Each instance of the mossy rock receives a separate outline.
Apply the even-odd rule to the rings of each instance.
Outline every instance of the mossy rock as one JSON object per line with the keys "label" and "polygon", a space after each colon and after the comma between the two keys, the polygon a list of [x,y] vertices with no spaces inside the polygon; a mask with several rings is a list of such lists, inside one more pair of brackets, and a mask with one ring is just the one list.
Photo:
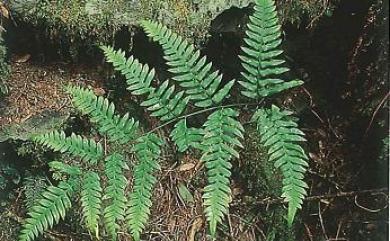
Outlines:
{"label": "mossy rock", "polygon": [[48,132],[59,128],[63,126],[69,118],[70,114],[68,113],[49,110],[46,110],[41,113],[37,115],[32,117],[25,121],[19,124],[12,124],[4,126],[0,128],[0,143],[10,140],[18,140],[25,141],[30,140],[31,136],[40,134]]}
{"label": "mossy rock", "polygon": [[6,85],[5,86],[5,81],[8,77],[10,72],[10,67],[7,61],[7,49],[4,42],[3,37],[3,31],[1,25],[0,26],[0,97],[3,95],[8,93],[8,89]]}
{"label": "mossy rock", "polygon": [[[72,43],[89,40],[93,43],[109,43],[118,30],[125,28],[131,28],[138,25],[139,20],[150,19],[163,23],[175,31],[188,38],[197,40],[204,39],[208,32],[211,21],[224,11],[233,7],[244,8],[250,7],[253,1],[249,0],[195,0],[191,1],[183,0],[114,0],[110,1],[102,0],[59,0],[55,1],[43,0],[10,0],[9,5],[15,17],[33,25],[43,27],[54,40],[65,36]],[[326,1],[314,0],[299,0],[293,1],[279,0],[277,2],[282,21],[297,24],[301,23],[304,18],[310,22],[317,19],[321,16],[332,12],[335,6]]]}

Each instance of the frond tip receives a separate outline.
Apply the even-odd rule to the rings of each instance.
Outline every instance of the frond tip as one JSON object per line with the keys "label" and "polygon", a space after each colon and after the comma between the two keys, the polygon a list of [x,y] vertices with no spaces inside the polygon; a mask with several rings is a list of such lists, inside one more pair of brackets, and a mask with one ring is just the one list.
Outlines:
{"label": "frond tip", "polygon": [[257,127],[260,134],[261,141],[268,150],[269,157],[269,161],[275,162],[274,167],[281,169],[283,176],[283,181],[282,196],[288,203],[288,211],[287,220],[289,225],[291,226],[298,209],[302,208],[303,200],[307,194],[306,190],[308,186],[303,180],[308,164],[307,162],[308,158],[303,149],[298,143],[304,141],[305,142],[304,133],[297,128],[297,125],[291,117],[292,112],[280,110],[277,106],[272,106],[272,109],[261,109],[257,111],[253,117],[253,120],[257,122]]}
{"label": "frond tip", "polygon": [[301,80],[292,80],[287,82],[277,77],[289,71],[290,70],[282,65],[286,62],[281,57],[283,52],[279,45],[282,43],[281,34],[281,27],[278,21],[277,13],[274,0],[255,0],[254,14],[250,18],[249,22],[247,25],[246,37],[244,39],[246,46],[242,47],[243,54],[240,57],[245,72],[242,72],[243,80],[238,83],[245,89],[240,93],[250,98],[257,99],[271,95],[303,84]]}
{"label": "frond tip", "polygon": [[222,222],[224,215],[228,213],[229,204],[231,199],[230,178],[231,174],[230,170],[233,165],[229,162],[233,158],[239,158],[239,153],[233,148],[243,146],[238,139],[243,138],[244,127],[236,119],[238,112],[229,108],[216,111],[210,115],[204,125],[205,131],[204,141],[201,143],[204,147],[204,153],[201,158],[207,168],[208,184],[205,188],[203,197],[205,208],[205,213],[209,222],[211,235],[215,238],[217,224]]}
{"label": "frond tip", "polygon": [[150,208],[152,204],[151,200],[153,187],[157,180],[153,175],[154,171],[161,169],[158,160],[160,153],[160,147],[163,143],[162,140],[153,134],[149,134],[138,139],[138,143],[134,146],[133,151],[135,152],[138,162],[134,168],[134,187],[129,200],[126,221],[127,221],[127,225],[135,241],[140,241],[140,236],[148,220],[150,213]]}
{"label": "frond tip", "polygon": [[91,231],[97,239],[99,236],[99,222],[101,209],[102,189],[100,185],[100,177],[96,172],[90,171],[84,175],[82,184],[81,193],[81,198],[80,198],[84,220],[89,231]]}
{"label": "frond tip", "polygon": [[126,206],[127,199],[126,198],[125,191],[127,180],[123,172],[123,169],[128,169],[124,157],[118,153],[114,153],[109,156],[105,159],[105,171],[107,178],[107,186],[105,190],[105,194],[104,199],[108,199],[110,204],[104,208],[104,214],[105,224],[107,231],[113,240],[116,240],[117,236],[117,232],[121,226],[117,222],[124,220],[124,214]]}
{"label": "frond tip", "polygon": [[212,71],[212,62],[207,63],[206,57],[200,57],[200,51],[195,49],[195,47],[182,37],[168,29],[167,27],[152,21],[142,21],[141,24],[148,36],[162,45],[167,63],[171,67],[169,71],[174,74],[173,80],[177,81],[181,87],[185,89],[185,93],[191,99],[195,101],[195,105],[199,107],[209,107],[218,104],[227,96],[235,81],[232,80],[222,87],[221,86],[222,75],[217,71]]}
{"label": "frond tip", "polygon": [[73,96],[72,100],[74,104],[83,114],[87,114],[91,116],[91,121],[98,125],[98,129],[101,134],[106,134],[110,137],[109,140],[112,141],[117,141],[121,144],[124,144],[134,139],[135,134],[138,130],[139,123],[132,118],[130,118],[128,113],[121,117],[115,113],[115,105],[102,96],[96,96],[92,90],[85,89],[80,87],[72,86],[68,86],[67,91]]}
{"label": "frond tip", "polygon": [[174,94],[175,89],[175,85],[170,85],[168,80],[163,83],[157,88],[152,87],[151,84],[155,76],[155,70],[146,64],[142,64],[132,56],[128,58],[125,57],[125,53],[120,50],[115,50],[111,47],[102,46],[102,48],[107,59],[107,61],[112,63],[115,69],[121,72],[125,77],[128,85],[127,89],[130,90],[133,95],[147,95],[146,100],[142,102],[142,106],[147,107],[148,110],[152,112],[152,116],[158,117],[163,121],[167,121],[179,116],[183,113],[188,103],[189,98],[184,96],[184,90]]}
{"label": "frond tip", "polygon": [[114,50],[114,48],[109,46],[102,46],[101,49],[103,50],[105,55],[108,62],[113,64],[115,70],[119,71],[124,76],[125,76],[128,87],[127,89],[134,95],[142,95],[149,94],[153,89],[151,84],[155,76],[155,70],[147,65],[148,64],[143,65],[136,59],[132,56],[127,59],[124,51],[120,50]]}

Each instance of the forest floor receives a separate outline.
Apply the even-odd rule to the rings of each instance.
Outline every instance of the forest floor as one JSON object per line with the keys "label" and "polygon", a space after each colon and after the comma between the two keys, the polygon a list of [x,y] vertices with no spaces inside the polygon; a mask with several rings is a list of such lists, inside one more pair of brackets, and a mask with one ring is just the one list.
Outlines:
{"label": "forest floor", "polygon": [[[387,241],[389,236],[388,159],[383,163],[378,162],[379,154],[388,119],[373,112],[368,115],[356,111],[357,101],[369,106],[368,91],[357,87],[366,88],[382,97],[387,95],[375,88],[378,81],[373,75],[377,62],[362,56],[362,66],[356,66],[356,73],[351,73],[351,54],[355,51],[369,55],[377,48],[371,43],[377,41],[362,26],[369,25],[376,19],[367,14],[367,6],[359,11],[355,1],[350,1],[350,5],[340,7],[333,17],[324,19],[316,31],[285,28],[286,46],[295,74],[307,73],[304,86],[295,89],[276,99],[277,103],[295,110],[300,120],[299,126],[306,135],[307,143],[304,147],[310,158],[309,168],[304,180],[309,184],[308,195],[292,229],[286,227],[284,217],[286,206],[280,196],[277,180],[281,174],[274,171],[272,164],[266,163],[258,144],[258,137],[251,132],[250,125],[246,126],[246,149],[241,151],[241,158],[233,163],[232,187],[233,195],[229,213],[218,231],[220,241]],[[12,73],[8,81],[9,95],[0,100],[0,149],[12,152],[4,162],[20,164],[23,172],[8,190],[6,199],[0,192],[0,241],[16,241],[20,227],[26,215],[26,189],[23,181],[28,171],[37,170],[44,173],[44,180],[53,181],[47,164],[49,160],[44,151],[33,144],[22,133],[28,128],[50,128],[35,120],[40,118],[63,117],[67,129],[89,132],[91,125],[85,118],[79,116],[71,107],[70,97],[63,90],[69,83],[90,88],[98,95],[107,96],[118,104],[117,110],[139,114],[129,107],[135,99],[125,91],[125,84],[116,82],[96,60],[76,64],[54,60],[42,60],[43,53],[23,53],[11,56]],[[197,153],[174,155],[167,147],[162,158],[162,166],[154,192],[151,219],[143,236],[144,240],[163,241],[206,241],[208,232],[201,197],[205,183],[205,171],[199,160]],[[205,47],[208,56],[214,55],[213,61],[225,68],[234,79],[240,70],[238,54],[242,36],[222,35],[215,36],[215,46]],[[80,210],[75,207],[63,222],[44,234],[38,241],[88,241],[93,240],[81,225]],[[51,44],[31,38],[42,30],[33,33],[19,29],[10,51],[17,51],[28,46],[39,46],[36,51],[52,51],[57,54],[58,49],[45,48]],[[134,52],[148,52],[144,60],[159,66],[163,60],[162,56],[154,55],[159,49],[146,43],[146,35],[137,40],[137,34],[134,38]],[[154,127],[156,120],[149,117],[141,109],[139,118],[147,120]],[[350,79],[352,74],[361,75],[367,85]],[[371,117],[386,119],[383,126],[370,122]],[[119,233],[119,241],[131,241],[131,237],[125,233]],[[257,174],[267,168],[272,178]],[[375,63],[369,69],[367,61]],[[10,135],[17,140],[8,140]],[[242,118],[247,122],[245,112]],[[16,133],[1,132],[7,130]],[[386,85],[378,85],[379,89]],[[2,138],[7,140],[4,144]]]}
{"label": "forest floor", "polygon": [[[386,187],[379,186],[364,190],[354,185],[362,175],[362,166],[356,168],[354,160],[348,155],[343,136],[346,129],[344,120],[328,118],[323,118],[320,110],[312,108],[310,112],[314,120],[309,126],[306,122],[304,129],[310,141],[309,147],[311,160],[307,180],[310,185],[308,198],[300,218],[301,228],[294,232],[305,241],[372,241],[385,240],[387,235],[388,191]],[[75,65],[64,63],[39,64],[27,60],[12,63],[12,74],[8,84],[10,93],[0,111],[3,115],[0,119],[0,127],[12,124],[20,124],[48,109],[59,111],[69,111],[70,101],[63,88],[68,84],[82,84],[90,87],[98,94],[105,94],[111,91],[104,86],[104,81],[94,67]],[[204,170],[197,160],[184,155],[181,162],[163,166],[154,195],[152,216],[144,240],[179,241],[197,241],[206,240],[207,229],[205,225],[201,198]],[[238,174],[232,182],[233,198],[230,213],[221,229],[221,240],[248,241],[267,240],[268,236],[269,224],[261,214],[276,207],[283,207],[282,199],[264,194],[258,196],[248,193],[243,175]],[[18,223],[22,223],[25,212],[23,187],[14,190],[13,197],[9,200],[10,206],[2,204],[0,218],[0,241],[15,241],[17,236]],[[85,241],[90,239],[88,233],[75,229],[71,218],[44,235],[45,240],[62,241],[74,240]],[[304,96],[305,101],[310,102],[310,89],[298,89],[293,96]],[[245,170],[252,167],[245,160],[239,160],[238,164]],[[120,234],[120,240],[130,240],[126,234]]]}

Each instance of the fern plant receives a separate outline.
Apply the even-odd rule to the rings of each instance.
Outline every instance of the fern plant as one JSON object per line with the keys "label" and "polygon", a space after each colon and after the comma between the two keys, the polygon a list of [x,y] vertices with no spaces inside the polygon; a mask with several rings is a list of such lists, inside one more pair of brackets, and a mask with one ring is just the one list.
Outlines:
{"label": "fern plant", "polygon": [[278,19],[274,0],[257,0],[254,9],[255,11],[253,15],[249,17],[250,21],[247,25],[246,36],[244,39],[246,45],[242,47],[243,54],[239,57],[242,61],[242,65],[245,70],[242,74],[243,79],[239,82],[243,89],[241,92],[244,96],[255,99],[266,97],[284,90],[304,84],[299,80],[285,81],[278,77],[278,76],[289,71],[289,69],[282,65],[286,62],[280,57],[284,51],[280,47],[282,42],[281,33],[281,27]]}
{"label": "fern plant", "polygon": [[[79,136],[73,133],[69,136],[62,132],[57,131],[34,137],[34,140],[55,150],[81,159],[76,166],[54,161],[51,166],[68,177],[56,187],[49,187],[37,204],[33,206],[21,232],[20,241],[31,241],[64,217],[71,204],[71,198],[79,192],[83,219],[90,233],[97,238],[105,233],[112,240],[116,240],[118,231],[125,227],[136,241],[140,240],[151,214],[153,187],[157,181],[155,174],[160,168],[159,160],[164,143],[160,137],[153,133],[157,129],[172,124],[171,132],[169,136],[181,153],[195,148],[202,154],[200,158],[206,169],[208,183],[204,189],[203,197],[205,215],[208,221],[211,236],[215,239],[218,226],[228,212],[231,199],[230,178],[233,158],[239,158],[239,151],[245,130],[239,120],[239,111],[236,107],[243,104],[223,105],[236,81],[234,79],[223,85],[221,72],[214,70],[212,63],[187,41],[161,24],[150,21],[142,21],[141,25],[149,37],[161,45],[168,65],[173,77],[158,84],[155,70],[132,56],[127,57],[123,51],[107,46],[102,47],[106,58],[125,78],[130,92],[141,99],[140,104],[162,122],[160,126],[148,131],[142,129],[137,121],[128,114],[120,115],[115,112],[115,105],[105,98],[95,96],[91,90],[72,86],[66,88],[72,96],[74,105],[85,115],[89,115],[101,136],[106,136],[108,141],[104,146],[98,141]],[[281,75],[288,71],[282,58],[281,41],[281,32],[273,0],[255,0],[254,14],[250,18],[241,57],[243,67],[242,78],[239,82],[242,96],[257,100],[259,107],[252,118],[261,137],[259,141],[268,150],[269,158],[284,176],[283,181],[282,197],[288,202],[287,221],[291,226],[297,211],[301,207],[306,193],[307,185],[303,179],[309,161],[300,143],[305,140],[303,132],[299,130],[295,119],[291,117],[292,113],[275,106],[268,107],[263,105],[261,99],[302,84],[299,80],[284,81]],[[207,119],[201,128],[189,127],[187,120],[194,115],[210,112]],[[133,182],[127,180],[128,176],[133,176]],[[131,194],[126,194],[126,189],[132,189]],[[128,183],[133,183],[131,188]]]}

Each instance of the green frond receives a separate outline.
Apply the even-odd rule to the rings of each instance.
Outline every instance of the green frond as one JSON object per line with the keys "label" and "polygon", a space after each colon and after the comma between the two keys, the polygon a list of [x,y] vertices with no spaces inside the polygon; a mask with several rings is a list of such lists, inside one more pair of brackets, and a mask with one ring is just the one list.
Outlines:
{"label": "green frond", "polygon": [[103,157],[103,148],[100,143],[97,143],[90,139],[85,139],[80,136],[73,133],[70,137],[66,137],[65,132],[54,131],[49,133],[33,137],[34,141],[35,141],[52,149],[55,151],[59,151],[62,153],[66,152],[73,155],[78,156],[82,159],[91,163],[92,164],[96,164],[99,159]]}
{"label": "green frond", "polygon": [[91,116],[91,121],[98,125],[98,129],[101,134],[108,134],[110,141],[117,141],[122,144],[124,144],[134,139],[135,134],[138,130],[139,123],[132,118],[130,118],[128,113],[121,117],[121,116],[115,114],[115,105],[111,103],[105,98],[101,96],[96,96],[92,90],[85,89],[80,87],[72,86],[67,86],[67,92],[71,94],[73,98],[72,99],[74,104],[83,114],[87,114]]}
{"label": "green frond", "polygon": [[82,212],[84,220],[89,231],[94,234],[97,239],[99,238],[99,221],[101,212],[102,194],[102,189],[100,183],[100,177],[96,172],[90,171],[84,175],[82,182],[81,193],[81,197],[80,199],[82,208]]}
{"label": "green frond", "polygon": [[43,176],[37,175],[39,176],[31,176],[29,175],[23,179],[23,189],[25,197],[25,205],[29,211],[31,208],[37,204],[37,201],[42,198],[42,194],[46,189],[48,185],[47,182],[46,178]]}
{"label": "green frond", "polygon": [[81,169],[78,167],[72,166],[62,162],[57,161],[53,161],[49,163],[49,167],[53,170],[56,171],[72,176],[77,176],[81,174]]}
{"label": "green frond", "polygon": [[188,104],[189,98],[184,97],[184,91],[180,91],[178,94],[174,94],[175,89],[174,85],[169,86],[169,81],[167,80],[161,84],[157,90],[154,90],[148,95],[147,100],[141,103],[141,106],[147,107],[148,110],[152,112],[151,116],[159,117],[163,121],[168,121],[177,117],[181,115],[184,111]]}
{"label": "green frond", "polygon": [[154,134],[149,134],[138,139],[138,143],[134,146],[133,151],[136,156],[138,161],[133,170],[134,180],[133,192],[130,195],[126,217],[127,225],[135,241],[140,241],[140,236],[148,220],[150,213],[150,208],[152,204],[151,200],[153,187],[156,182],[156,178],[152,175],[155,171],[160,169],[160,166],[158,162],[160,154],[160,147],[163,143],[161,139]]}
{"label": "green frond", "polygon": [[285,62],[281,56],[283,52],[280,46],[282,41],[281,34],[281,27],[279,23],[274,0],[255,0],[254,14],[250,18],[249,22],[247,25],[246,37],[244,39],[246,45],[242,49],[243,53],[240,57],[243,66],[245,70],[242,74],[243,80],[238,82],[244,89],[241,93],[245,96],[255,99],[268,96],[303,84],[301,80],[284,81],[277,76],[289,71],[289,69],[283,66]]}
{"label": "green frond", "polygon": [[195,101],[195,105],[199,107],[207,107],[218,104],[227,96],[235,81],[231,81],[222,88],[221,85],[222,75],[217,71],[212,71],[212,62],[208,63],[205,57],[200,57],[200,50],[195,51],[195,47],[184,39],[161,24],[150,21],[142,21],[141,24],[148,36],[162,45],[167,63],[171,67],[169,71],[176,75],[172,78],[179,83],[181,87],[185,89],[185,93],[193,100]]}
{"label": "green frond", "polygon": [[36,202],[36,204],[28,211],[29,218],[26,219],[21,229],[21,233],[19,237],[19,241],[32,241],[40,235],[45,231],[53,227],[53,225],[58,223],[60,220],[65,218],[66,213],[71,207],[71,202],[70,198],[74,192],[74,188],[72,184],[66,181],[61,181],[56,188],[56,186],[49,186],[46,191],[42,193],[42,198]]}
{"label": "green frond", "polygon": [[288,214],[287,219],[290,226],[292,225],[295,216],[298,209],[302,207],[303,200],[307,194],[306,190],[308,186],[304,181],[304,175],[308,166],[307,162],[308,158],[303,149],[299,144],[299,142],[305,141],[304,133],[297,128],[297,124],[291,116],[292,113],[288,111],[283,111],[273,105],[271,109],[261,109],[257,111],[253,117],[253,120],[257,122],[257,127],[261,137],[261,141],[268,150],[269,157],[269,161],[275,162],[275,167],[280,169],[283,175],[283,183],[282,196],[288,203]]}
{"label": "green frond", "polygon": [[120,50],[115,50],[111,47],[104,46],[102,47],[108,62],[112,63],[115,69],[121,72],[125,77],[128,85],[127,89],[131,91],[132,94],[137,95],[147,95],[146,100],[142,102],[142,106],[147,107],[148,110],[152,112],[151,116],[159,117],[163,121],[167,121],[176,118],[182,114],[187,106],[189,99],[184,96],[184,92],[174,93],[175,89],[174,85],[169,86],[169,81],[166,81],[160,85],[157,89],[151,86],[151,83],[155,76],[155,69],[150,69],[148,65],[143,65],[136,59],[131,56],[131,57],[127,59],[124,52]]}
{"label": "green frond", "polygon": [[215,238],[217,224],[222,222],[224,215],[228,213],[229,203],[231,199],[230,178],[231,174],[230,170],[232,166],[230,160],[235,157],[238,158],[239,154],[235,149],[235,147],[243,147],[238,139],[243,138],[244,127],[236,120],[238,112],[229,108],[225,108],[214,112],[210,115],[204,125],[205,131],[205,135],[202,144],[205,148],[201,159],[205,164],[207,171],[208,185],[205,187],[203,196],[205,208],[205,213],[210,226],[211,235]]}
{"label": "green frond", "polygon": [[124,170],[128,168],[124,158],[122,155],[115,153],[106,158],[105,163],[105,173],[107,177],[107,187],[105,188],[105,192],[104,199],[108,201],[109,205],[104,209],[104,213],[105,225],[106,229],[113,240],[116,240],[118,231],[121,226],[117,223],[124,220],[124,216],[126,205],[127,200],[125,194],[125,190],[127,182],[126,178],[124,175]]}
{"label": "green frond", "polygon": [[184,152],[190,147],[192,147],[198,149],[202,149],[201,143],[203,139],[204,133],[203,129],[195,128],[189,128],[188,129],[187,124],[185,119],[183,119],[176,123],[176,124],[170,135],[170,136],[177,146],[179,152]]}
{"label": "green frond", "polygon": [[133,95],[143,95],[151,93],[153,91],[153,87],[150,86],[155,76],[155,70],[150,68],[147,64],[143,65],[136,59],[132,55],[129,59],[125,57],[125,52],[121,50],[114,50],[113,47],[107,46],[101,46],[104,53],[108,62],[113,64],[115,70],[119,71],[123,75],[125,76],[128,86],[127,90],[130,90]]}

